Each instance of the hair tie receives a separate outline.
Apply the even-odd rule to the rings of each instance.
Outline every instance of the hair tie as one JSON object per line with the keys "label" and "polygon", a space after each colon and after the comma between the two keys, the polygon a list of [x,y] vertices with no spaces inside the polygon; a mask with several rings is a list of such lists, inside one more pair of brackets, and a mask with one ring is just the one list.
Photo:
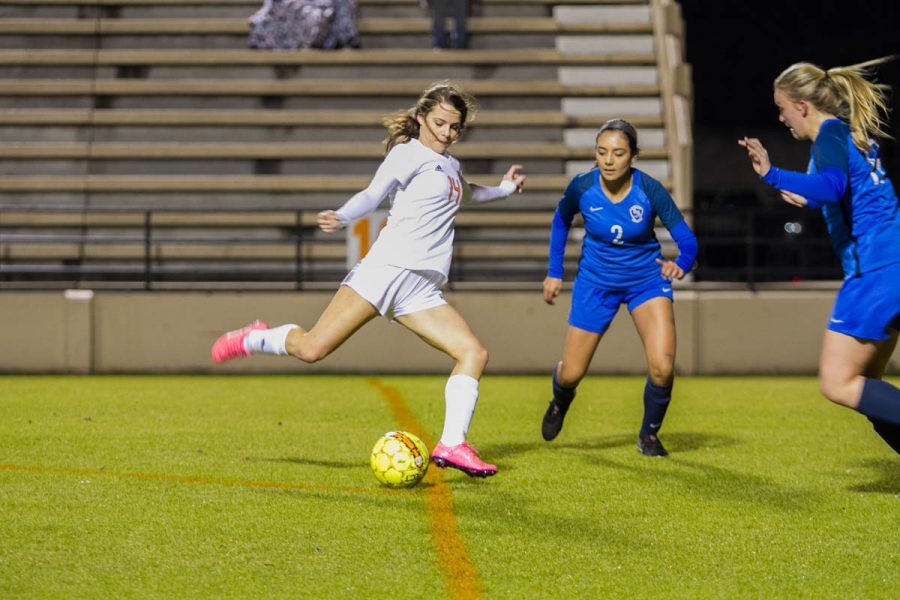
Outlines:
{"label": "hair tie", "polygon": [[824,73],[824,81],[830,81],[830,78],[828,70],[825,70]]}

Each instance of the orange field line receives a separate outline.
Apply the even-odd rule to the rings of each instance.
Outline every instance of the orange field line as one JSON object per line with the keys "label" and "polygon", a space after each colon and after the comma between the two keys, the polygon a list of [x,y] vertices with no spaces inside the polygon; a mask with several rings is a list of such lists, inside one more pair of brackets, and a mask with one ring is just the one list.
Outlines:
{"label": "orange field line", "polygon": [[[481,597],[481,587],[474,564],[468,554],[458,530],[454,511],[451,491],[438,468],[432,467],[427,472],[425,480],[429,484],[425,490],[426,507],[431,535],[437,552],[439,572],[444,576],[446,587],[451,593],[452,598],[460,600],[476,599]],[[376,378],[370,378],[366,381],[382,393],[400,428],[417,436],[431,449],[435,446],[426,431],[406,405],[403,397],[399,390],[385,384]]]}
{"label": "orange field line", "polygon": [[94,469],[67,467],[60,467],[37,465],[22,465],[0,464],[0,471],[50,473],[89,476],[95,476],[176,482],[183,483],[263,488],[348,493],[403,493],[399,490],[393,490],[385,488],[374,488],[332,487],[307,483],[295,482],[260,481],[213,478],[141,472],[123,472]]}

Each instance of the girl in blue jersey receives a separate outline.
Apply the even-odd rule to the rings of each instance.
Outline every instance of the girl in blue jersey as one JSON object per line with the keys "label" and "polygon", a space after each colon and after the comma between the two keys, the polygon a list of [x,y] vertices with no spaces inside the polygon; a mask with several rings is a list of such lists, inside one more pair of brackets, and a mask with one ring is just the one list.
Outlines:
{"label": "girl in blue jersey", "polygon": [[[697,250],[696,238],[668,193],[659,182],[633,166],[639,155],[636,129],[629,123],[618,118],[603,124],[596,138],[597,167],[576,177],[569,183],[556,210],[552,224],[548,274],[543,284],[543,299],[552,306],[562,287],[563,263],[566,241],[574,216],[580,212],[583,216],[585,232],[579,268],[573,287],[568,330],[562,359],[552,376],[553,397],[543,418],[541,435],[549,442],[558,435],[575,394],[576,387],[585,374],[600,340],[623,303],[627,305],[643,343],[648,363],[648,376],[644,391],[644,416],[637,443],[640,453],[650,456],[667,456],[666,451],[657,437],[669,404],[673,385],[676,338],[672,297],[672,279],[682,279],[693,265]],[[679,256],[673,261],[664,259],[653,228],[658,216],[679,247]]]}
{"label": "girl in blue jersey", "polygon": [[866,80],[867,68],[882,63],[885,58],[850,66],[824,70],[807,62],[792,65],[778,76],[774,84],[774,100],[779,110],[779,120],[789,128],[795,139],[812,141],[811,157],[806,174],[782,170],[771,165],[767,152],[757,138],[745,138],[737,142],[747,149],[753,168],[762,179],[780,191],[785,203],[821,209],[834,247],[841,260],[845,276],[826,329],[819,364],[820,391],[831,401],[852,408],[869,418],[878,434],[900,454],[900,390],[881,379],[896,345],[900,326],[900,207],[892,186],[882,168],[873,136],[885,136],[882,117],[887,112],[886,87]]}

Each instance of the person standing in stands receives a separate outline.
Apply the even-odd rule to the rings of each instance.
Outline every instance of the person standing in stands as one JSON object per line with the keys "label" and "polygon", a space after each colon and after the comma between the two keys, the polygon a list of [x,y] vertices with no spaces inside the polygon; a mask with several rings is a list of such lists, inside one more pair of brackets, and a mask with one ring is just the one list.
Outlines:
{"label": "person standing in stands", "polygon": [[[431,12],[432,30],[432,47],[436,49],[444,49],[448,48],[463,49],[467,47],[467,26],[468,0],[423,0]],[[446,22],[449,17],[453,19],[454,27],[452,36],[448,39],[446,28]]]}

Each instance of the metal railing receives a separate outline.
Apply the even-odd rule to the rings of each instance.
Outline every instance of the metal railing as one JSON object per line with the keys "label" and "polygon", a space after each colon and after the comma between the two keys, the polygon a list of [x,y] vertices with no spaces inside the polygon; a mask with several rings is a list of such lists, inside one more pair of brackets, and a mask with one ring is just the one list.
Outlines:
{"label": "metal railing", "polygon": [[[324,234],[315,227],[315,212],[255,209],[219,211],[119,208],[0,208],[0,290],[76,288],[161,290],[170,289],[312,289],[336,286],[347,272],[346,239],[343,234]],[[840,280],[841,272],[820,217],[811,214],[802,219],[791,209],[728,208],[697,210],[691,218],[700,243],[698,262],[687,286],[752,288],[770,283]],[[509,212],[476,208],[459,214],[450,287],[488,289],[535,288],[545,277],[552,210]],[[567,280],[576,272],[583,230],[577,223],[570,236],[566,260]],[[666,256],[674,256],[678,251],[663,227],[656,228]]]}

